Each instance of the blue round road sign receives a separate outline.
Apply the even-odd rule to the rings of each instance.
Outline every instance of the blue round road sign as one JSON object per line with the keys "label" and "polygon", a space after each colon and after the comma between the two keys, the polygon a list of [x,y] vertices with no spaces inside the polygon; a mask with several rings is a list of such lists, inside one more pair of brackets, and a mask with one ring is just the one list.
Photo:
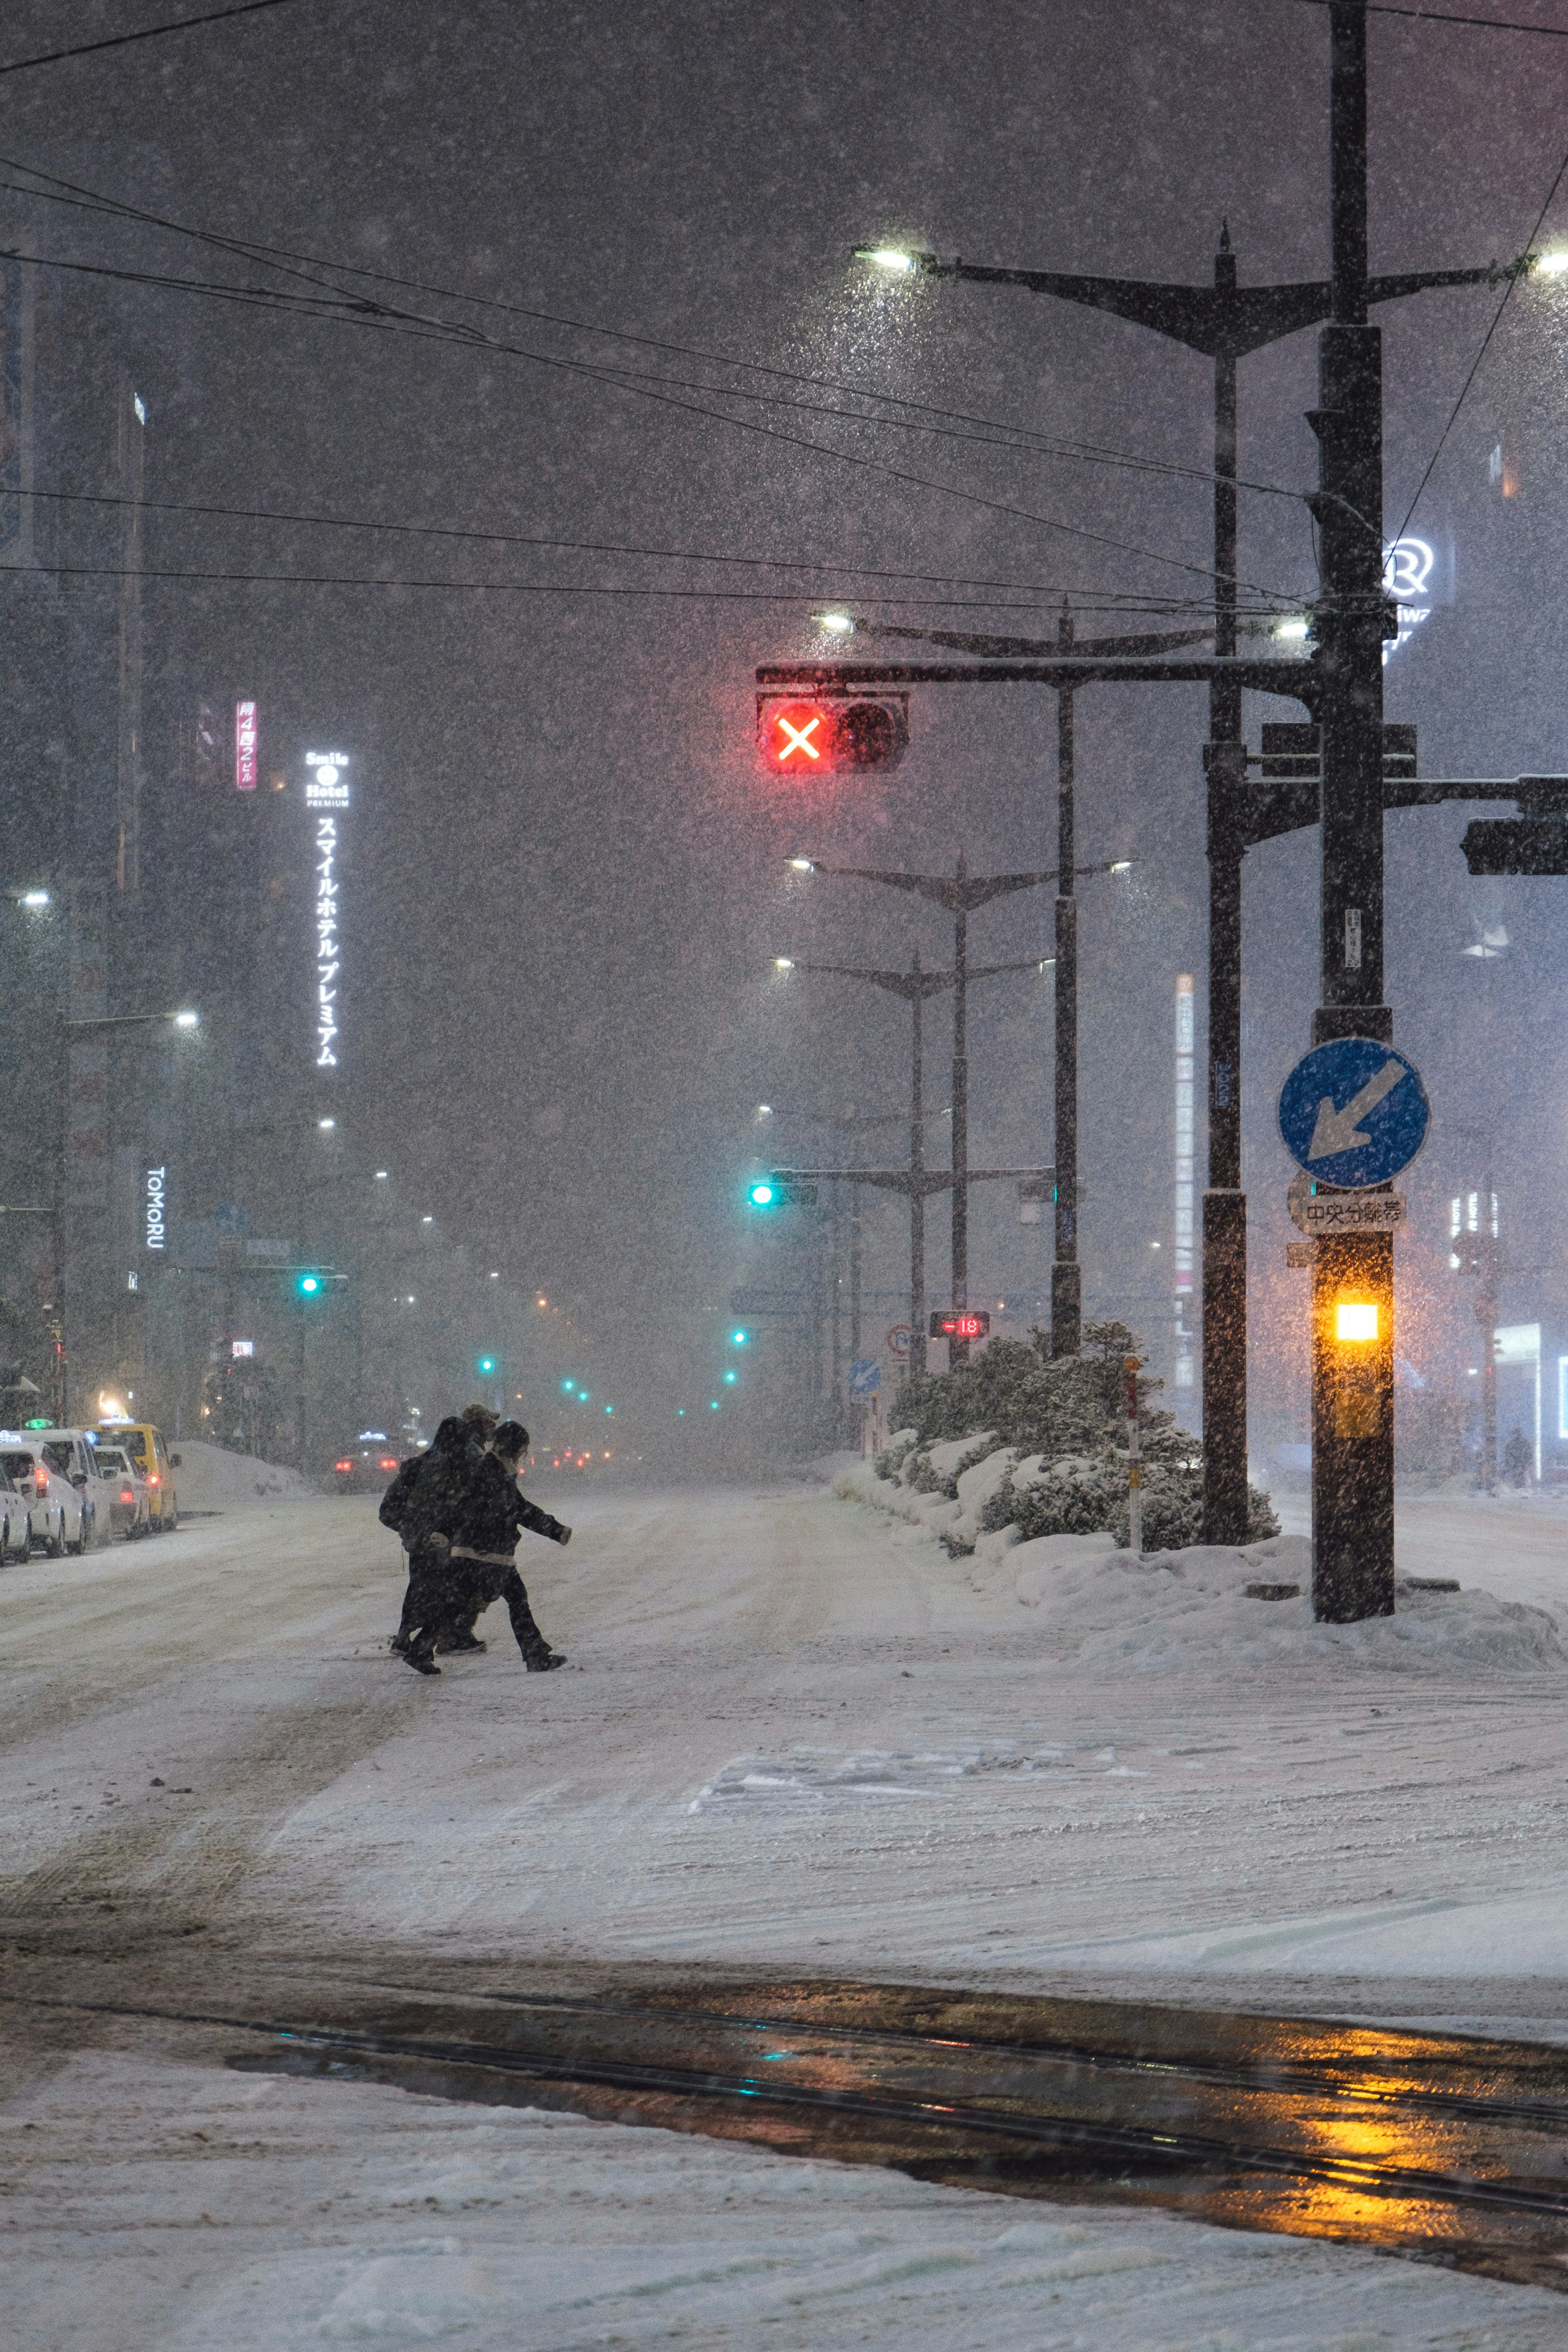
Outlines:
{"label": "blue round road sign", "polygon": [[1393,1047],[1363,1036],[1329,1041],[1306,1055],[1291,1072],[1281,1092],[1278,1113],[1281,1134],[1290,1153],[1311,1176],[1333,1188],[1364,1188],[1386,1182],[1416,1157],[1426,1139],[1431,1110],[1416,1066]]}

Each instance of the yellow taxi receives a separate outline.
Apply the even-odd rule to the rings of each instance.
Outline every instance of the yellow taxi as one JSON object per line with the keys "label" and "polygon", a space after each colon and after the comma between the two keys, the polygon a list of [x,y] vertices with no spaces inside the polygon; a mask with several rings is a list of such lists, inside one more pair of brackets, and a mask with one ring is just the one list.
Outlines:
{"label": "yellow taxi", "polygon": [[178,1499],[173,1473],[180,1467],[180,1455],[168,1452],[162,1433],[155,1425],[115,1417],[97,1423],[97,1434],[103,1442],[124,1447],[149,1486],[150,1530],[172,1530],[179,1522]]}

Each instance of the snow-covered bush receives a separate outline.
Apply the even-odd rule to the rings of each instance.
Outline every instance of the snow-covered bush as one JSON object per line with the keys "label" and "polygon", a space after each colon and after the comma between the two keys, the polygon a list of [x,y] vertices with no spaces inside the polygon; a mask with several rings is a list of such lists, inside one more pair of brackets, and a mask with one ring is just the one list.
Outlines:
{"label": "snow-covered bush", "polygon": [[[998,1340],[954,1371],[904,1383],[894,1401],[901,1428],[876,1465],[880,1475],[967,1505],[945,1539],[955,1552],[970,1550],[977,1534],[1017,1528],[1020,1538],[1108,1531],[1124,1547],[1129,1538],[1124,1358],[1138,1346],[1129,1328],[1111,1321],[1084,1327],[1084,1352],[1073,1359],[1051,1358],[1048,1334],[1036,1329],[1029,1341]],[[1176,1427],[1175,1415],[1150,1402],[1163,1383],[1140,1376],[1140,1439],[1144,1463],[1144,1549],[1172,1550],[1198,1542],[1201,1531],[1202,1442]],[[1247,1540],[1253,1543],[1280,1532],[1266,1496],[1250,1488]],[[981,1464],[996,1465],[972,1511],[958,1481]],[[1012,1465],[1000,1459],[1002,1449],[1011,1449]]]}

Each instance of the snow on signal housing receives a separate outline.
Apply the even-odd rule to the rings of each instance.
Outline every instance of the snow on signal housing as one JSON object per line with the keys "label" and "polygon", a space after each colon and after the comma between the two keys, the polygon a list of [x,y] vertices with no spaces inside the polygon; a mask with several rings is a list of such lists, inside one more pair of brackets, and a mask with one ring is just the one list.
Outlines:
{"label": "snow on signal housing", "polygon": [[910,743],[908,692],[812,693],[759,691],[758,695],[758,742],[763,763],[771,772],[794,777],[898,765]]}

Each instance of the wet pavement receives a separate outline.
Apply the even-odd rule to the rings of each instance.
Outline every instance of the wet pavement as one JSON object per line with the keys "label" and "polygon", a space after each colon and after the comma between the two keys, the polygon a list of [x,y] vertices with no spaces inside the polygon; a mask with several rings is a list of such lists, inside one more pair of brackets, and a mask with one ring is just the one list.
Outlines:
{"label": "wet pavement", "polygon": [[297,1979],[275,2011],[105,2007],[100,2013],[152,2015],[244,2036],[226,2056],[235,2067],[380,2082],[477,2103],[565,2107],[603,2118],[743,2139],[790,2153],[892,2166],[924,2179],[1036,2198],[1158,2206],[1214,2224],[1341,2240],[1519,2282],[1568,2290],[1568,2050],[1144,2003],[949,1993],[873,1984],[798,1980],[653,1990],[634,2000],[465,1994],[336,1983],[305,1998]]}

